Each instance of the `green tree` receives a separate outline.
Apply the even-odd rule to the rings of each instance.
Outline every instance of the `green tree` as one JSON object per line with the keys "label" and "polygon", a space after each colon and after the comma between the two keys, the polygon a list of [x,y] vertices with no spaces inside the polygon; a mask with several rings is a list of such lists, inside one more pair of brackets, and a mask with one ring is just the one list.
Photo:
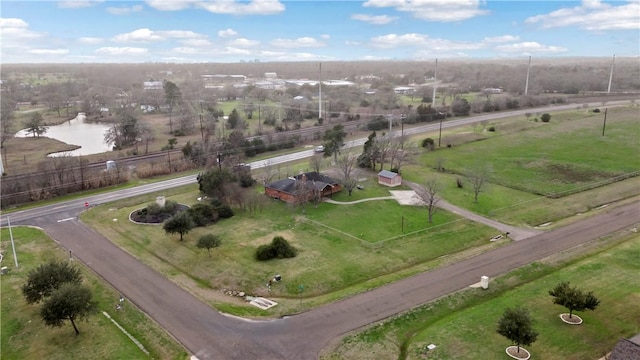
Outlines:
{"label": "green tree", "polygon": [[180,241],[183,241],[183,235],[187,234],[191,230],[195,227],[195,223],[187,211],[181,211],[167,220],[164,224],[163,228],[167,234],[174,234],[178,233],[180,236]]}
{"label": "green tree", "polygon": [[466,99],[462,98],[456,98],[451,105],[451,110],[454,116],[465,116],[469,115],[471,107]]}
{"label": "green tree", "polygon": [[498,323],[497,328],[497,332],[517,345],[517,352],[520,353],[520,345],[529,345],[536,341],[538,334],[533,328],[533,321],[526,309],[519,307],[507,308]]}
{"label": "green tree", "polygon": [[50,296],[56,289],[60,288],[63,284],[68,283],[80,284],[82,280],[82,276],[79,269],[75,268],[69,262],[59,262],[53,261],[42,265],[37,268],[30,271],[27,276],[27,282],[22,286],[22,291],[27,303],[31,304],[40,302],[43,299]]}
{"label": "green tree", "polygon": [[574,287],[570,287],[569,282],[562,282],[549,291],[549,294],[554,298],[552,303],[563,306],[570,311],[569,316],[571,319],[573,311],[595,310],[600,302],[591,292],[586,293]]}
{"label": "green tree", "polygon": [[113,144],[116,149],[120,149],[132,145],[136,143],[141,131],[138,119],[127,111],[118,115],[119,120],[106,131],[104,136],[105,142]]}
{"label": "green tree", "polygon": [[206,234],[208,235],[201,236],[198,240],[196,247],[200,248],[201,249],[207,249],[209,257],[210,255],[210,250],[213,248],[219,247],[221,243],[221,240],[219,236],[212,234]]}
{"label": "green tree", "polygon": [[368,136],[368,140],[364,143],[363,148],[363,152],[358,158],[357,162],[359,167],[366,168],[371,168],[375,169],[375,162],[377,157],[376,152],[377,152],[376,143],[376,139],[377,135],[375,131]]}
{"label": "green tree", "polygon": [[35,137],[39,137],[44,134],[45,134],[48,129],[44,122],[44,119],[41,113],[35,112],[29,119],[25,125],[28,133],[31,133]]}
{"label": "green tree", "polygon": [[206,195],[213,198],[223,199],[228,195],[226,189],[228,184],[237,181],[236,175],[226,167],[221,167],[212,169],[204,173],[202,173],[197,176],[197,180],[199,185],[199,190]]}
{"label": "green tree", "polygon": [[551,117],[551,115],[549,113],[545,113],[541,115],[541,121],[546,123],[550,121]]}
{"label": "green tree", "polygon": [[65,320],[69,320],[74,328],[76,335],[78,335],[79,331],[74,320],[85,318],[98,312],[97,303],[93,300],[91,291],[89,288],[78,283],[71,283],[69,282],[64,284],[58,289],[54,291],[51,295],[44,303],[40,311],[40,315],[45,324],[52,327],[61,327]]}
{"label": "green tree", "polygon": [[174,83],[170,81],[165,81],[163,86],[165,95],[165,102],[169,107],[169,117],[170,133],[173,133],[172,120],[172,115],[174,107],[180,103],[182,99],[182,95],[181,91],[178,86]]}
{"label": "green tree", "polygon": [[227,127],[231,129],[236,129],[240,123],[240,117],[236,109],[234,108],[231,113],[230,113],[226,122]]}
{"label": "green tree", "polygon": [[339,124],[333,127],[333,128],[326,131],[323,139],[324,141],[324,150],[325,148],[324,156],[328,157],[332,155],[334,156],[334,161],[337,161],[337,157],[340,153],[340,149],[344,146],[344,139],[346,136],[343,125]]}

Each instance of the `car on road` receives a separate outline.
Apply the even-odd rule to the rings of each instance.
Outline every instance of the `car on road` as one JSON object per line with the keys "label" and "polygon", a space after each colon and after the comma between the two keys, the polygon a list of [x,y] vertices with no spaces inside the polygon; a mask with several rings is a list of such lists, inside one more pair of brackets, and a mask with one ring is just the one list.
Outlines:
{"label": "car on road", "polygon": [[318,145],[320,146],[316,146],[314,150],[317,153],[321,153],[325,151],[323,150],[325,150],[323,145]]}

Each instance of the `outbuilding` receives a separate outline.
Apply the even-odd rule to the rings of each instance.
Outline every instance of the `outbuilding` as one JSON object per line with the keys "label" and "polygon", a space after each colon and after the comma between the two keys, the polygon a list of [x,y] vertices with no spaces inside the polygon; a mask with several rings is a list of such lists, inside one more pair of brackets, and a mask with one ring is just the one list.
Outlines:
{"label": "outbuilding", "polygon": [[383,170],[378,173],[378,183],[386,186],[393,187],[400,186],[402,182],[402,179],[400,174],[391,171],[385,170]]}

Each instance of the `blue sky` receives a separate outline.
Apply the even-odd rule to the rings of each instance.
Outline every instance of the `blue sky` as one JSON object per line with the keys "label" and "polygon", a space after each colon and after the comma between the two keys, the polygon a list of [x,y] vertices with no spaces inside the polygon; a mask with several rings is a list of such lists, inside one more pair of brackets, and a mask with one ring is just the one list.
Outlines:
{"label": "blue sky", "polygon": [[229,0],[63,1],[1,0],[0,7],[0,63],[120,63],[173,62],[178,63],[258,61],[419,60],[442,58],[488,58],[603,56],[640,56],[640,0],[527,1],[455,0],[284,1],[274,0],[237,1]]}

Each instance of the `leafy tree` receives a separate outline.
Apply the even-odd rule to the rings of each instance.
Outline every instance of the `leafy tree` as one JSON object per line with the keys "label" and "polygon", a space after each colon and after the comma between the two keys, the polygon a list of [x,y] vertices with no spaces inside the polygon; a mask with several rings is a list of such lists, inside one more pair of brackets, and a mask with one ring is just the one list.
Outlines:
{"label": "leafy tree", "polygon": [[119,120],[106,131],[104,136],[105,142],[114,144],[113,145],[117,150],[135,144],[140,133],[140,127],[138,119],[130,113],[126,112],[119,115]]}
{"label": "leafy tree", "polygon": [[200,203],[194,205],[187,210],[189,213],[196,226],[206,226],[217,221],[219,217],[218,213],[211,204],[207,204]]}
{"label": "leafy tree", "polygon": [[172,122],[172,115],[174,107],[179,104],[182,99],[182,95],[181,91],[178,86],[174,83],[170,81],[165,81],[163,86],[165,95],[165,102],[169,107],[169,117],[170,133],[173,133]]}
{"label": "leafy tree", "polygon": [[73,325],[76,335],[78,335],[79,331],[74,320],[85,318],[98,312],[97,302],[93,300],[91,291],[88,287],[75,283],[65,283],[58,289],[54,291],[51,295],[44,303],[40,311],[40,315],[46,325],[53,327],[62,327],[64,320],[68,319]]}
{"label": "leafy tree", "polygon": [[198,240],[196,247],[200,248],[201,249],[207,249],[209,257],[210,255],[210,250],[213,248],[219,247],[221,243],[220,237],[216,235],[212,234],[206,234],[208,235],[201,236]]}
{"label": "leafy tree", "polygon": [[562,305],[570,311],[569,316],[571,319],[573,311],[595,310],[600,302],[593,294],[592,292],[585,293],[575,287],[570,287],[569,282],[562,282],[549,291],[549,295],[554,296],[553,303],[555,304]]}
{"label": "leafy tree", "polygon": [[464,116],[469,115],[471,107],[468,102],[467,99],[461,98],[456,98],[451,105],[451,109],[454,116]]}
{"label": "leafy tree", "polygon": [[3,95],[0,99],[0,148],[4,148],[5,141],[13,136],[15,121],[15,117],[13,112],[15,108],[16,103],[7,95]]}
{"label": "leafy tree", "polygon": [[225,167],[211,169],[204,173],[199,174],[197,178],[199,185],[199,190],[204,194],[210,197],[216,197],[214,198],[224,199],[226,195],[226,188],[229,183],[235,182],[237,178],[235,174]]}
{"label": "leafy tree", "polygon": [[239,127],[240,123],[240,117],[236,109],[234,108],[231,113],[230,113],[226,122],[227,127],[231,129],[235,129]]}
{"label": "leafy tree", "polygon": [[364,168],[375,168],[375,166],[376,138],[377,135],[375,131],[369,135],[367,140],[363,146],[363,150],[362,154],[358,158],[358,166]]}
{"label": "leafy tree", "polygon": [[22,291],[28,304],[39,303],[43,299],[50,296],[54,291],[66,283],[72,283],[79,284],[82,280],[82,276],[79,269],[75,268],[69,262],[59,262],[54,261],[41,265],[37,268],[30,271],[27,277],[27,282],[22,286]]}
{"label": "leafy tree", "polygon": [[325,148],[324,156],[328,157],[332,155],[334,156],[334,161],[336,161],[341,149],[344,144],[344,139],[346,136],[343,125],[339,124],[333,127],[332,129],[328,129],[325,133],[324,138],[324,150]]}
{"label": "leafy tree", "polygon": [[264,261],[276,258],[291,258],[297,256],[297,251],[294,247],[289,244],[287,240],[280,236],[275,236],[272,241],[271,244],[259,246],[256,252],[256,259],[260,261]]}
{"label": "leafy tree", "polygon": [[29,119],[25,125],[28,133],[31,133],[35,137],[39,137],[44,134],[45,134],[48,129],[44,122],[44,119],[41,113],[35,112]]}
{"label": "leafy tree", "polygon": [[551,115],[549,113],[545,113],[541,115],[541,121],[546,123],[550,121],[551,117]]}
{"label": "leafy tree", "polygon": [[507,308],[498,323],[497,328],[497,332],[517,345],[517,352],[520,353],[520,345],[529,345],[536,341],[538,334],[532,327],[533,321],[526,309],[519,307],[514,308]]}
{"label": "leafy tree", "polygon": [[167,234],[173,234],[177,233],[180,234],[180,241],[183,241],[183,235],[186,234],[195,227],[195,223],[187,211],[181,211],[169,219],[164,223],[163,228]]}
{"label": "leafy tree", "polygon": [[426,148],[429,150],[434,150],[435,148],[435,141],[431,138],[426,138],[422,140],[422,144],[420,145],[424,148]]}

